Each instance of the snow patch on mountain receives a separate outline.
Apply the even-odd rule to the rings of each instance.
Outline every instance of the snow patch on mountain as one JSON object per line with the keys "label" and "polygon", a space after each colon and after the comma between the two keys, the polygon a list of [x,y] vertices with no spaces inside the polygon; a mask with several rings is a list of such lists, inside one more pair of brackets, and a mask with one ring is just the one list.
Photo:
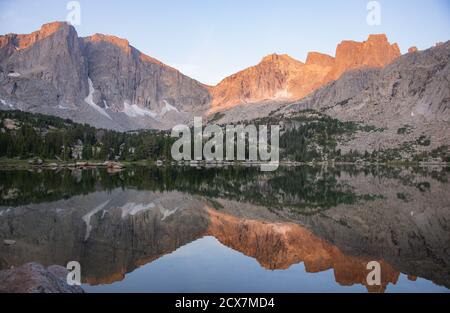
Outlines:
{"label": "snow patch on mountain", "polygon": [[162,116],[171,111],[174,111],[179,113],[179,110],[175,107],[173,106],[165,100],[162,101],[165,103],[165,107],[163,107],[160,113],[161,117]]}
{"label": "snow patch on mountain", "polygon": [[9,103],[5,100],[4,99],[0,99],[0,103],[5,106],[7,106],[11,108],[15,108],[13,104]]}
{"label": "snow patch on mountain", "polygon": [[85,222],[86,226],[86,231],[84,240],[86,241],[89,238],[91,230],[92,230],[92,226],[90,223],[91,217],[100,211],[104,209],[104,208],[109,202],[109,200],[101,204],[83,216],[82,219]]}
{"label": "snow patch on mountain", "polygon": [[286,89],[282,89],[277,91],[272,99],[274,100],[283,99],[288,99],[292,97],[293,95]]}
{"label": "snow patch on mountain", "polygon": [[63,110],[69,110],[70,108],[66,106],[60,105],[58,105],[57,108]]}
{"label": "snow patch on mountain", "polygon": [[130,105],[129,103],[125,101],[124,103],[124,107],[122,111],[124,113],[128,116],[131,117],[144,117],[146,116],[154,118],[158,115],[157,114],[147,109],[142,108],[135,104]]}
{"label": "snow patch on mountain", "polygon": [[87,97],[83,100],[87,103],[93,108],[101,114],[112,120],[112,119],[105,110],[94,103],[93,99],[93,95],[95,91],[92,81],[89,77],[88,79],[89,89],[89,93]]}
{"label": "snow patch on mountain", "polygon": [[121,207],[122,212],[121,217],[124,218],[129,215],[133,216],[137,214],[138,213],[149,210],[155,207],[154,203],[145,204],[141,203],[140,204],[132,202],[130,202],[125,204],[125,205]]}
{"label": "snow patch on mountain", "polygon": [[179,207],[174,208],[176,209],[171,210],[167,209],[163,206],[160,203],[159,208],[160,212],[162,215],[162,216],[161,220],[163,221],[168,217],[176,213],[179,209]]}
{"label": "snow patch on mountain", "polygon": [[122,213],[121,215],[122,219],[127,217],[128,216],[133,216],[138,214],[139,213],[154,209],[159,209],[159,210],[162,216],[160,220],[164,220],[175,213],[179,210],[179,206],[174,209],[170,210],[171,209],[167,209],[158,201],[155,202],[145,203],[141,203],[129,202],[122,206],[121,209]]}

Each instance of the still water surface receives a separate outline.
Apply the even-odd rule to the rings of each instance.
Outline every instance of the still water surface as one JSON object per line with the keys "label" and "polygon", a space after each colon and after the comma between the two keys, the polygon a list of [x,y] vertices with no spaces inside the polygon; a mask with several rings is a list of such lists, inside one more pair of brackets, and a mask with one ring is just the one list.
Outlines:
{"label": "still water surface", "polygon": [[[15,240],[15,245],[0,245],[0,270],[33,261],[48,265],[77,261],[81,263],[83,288],[90,292],[450,292],[450,201],[449,168],[363,167],[281,167],[277,172],[263,173],[254,168],[151,168],[139,167],[113,173],[98,169],[47,171],[0,171],[0,240]],[[381,263],[381,286],[367,286],[367,264],[370,260]]]}

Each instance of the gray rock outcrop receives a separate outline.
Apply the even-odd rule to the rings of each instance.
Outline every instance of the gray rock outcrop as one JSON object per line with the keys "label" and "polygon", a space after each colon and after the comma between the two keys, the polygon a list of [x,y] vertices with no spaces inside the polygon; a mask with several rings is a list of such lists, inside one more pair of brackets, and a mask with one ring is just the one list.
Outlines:
{"label": "gray rock outcrop", "polygon": [[67,270],[61,266],[53,265],[45,268],[40,264],[32,262],[23,265],[19,267],[0,271],[0,293],[82,293],[84,292],[82,288],[78,286],[70,286],[66,281]]}

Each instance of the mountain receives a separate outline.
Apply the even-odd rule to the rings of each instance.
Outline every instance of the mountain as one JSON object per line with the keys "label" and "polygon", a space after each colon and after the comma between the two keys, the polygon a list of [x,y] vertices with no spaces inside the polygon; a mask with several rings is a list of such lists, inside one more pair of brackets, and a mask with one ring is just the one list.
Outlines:
{"label": "mountain", "polygon": [[98,34],[83,38],[78,37],[76,29],[64,22],[54,22],[42,26],[40,30],[26,35],[8,34],[0,37],[0,107],[4,109],[14,108],[34,112],[54,115],[99,127],[123,130],[146,128],[167,129],[178,123],[190,123],[194,115],[199,116],[229,109],[241,104],[253,103],[255,109],[267,115],[271,107],[266,101],[272,101],[277,104],[302,98],[332,80],[339,78],[346,70],[363,67],[382,67],[400,55],[397,45],[390,45],[385,35],[371,35],[366,42],[343,41],[337,48],[335,58],[318,52],[309,53],[305,64],[286,55],[273,54],[265,57],[259,64],[232,75],[213,87],[206,86],[153,58],[142,53],[130,45],[128,41],[114,36]]}
{"label": "mountain", "polygon": [[337,47],[335,61],[331,70],[328,74],[325,80],[327,82],[338,79],[344,72],[354,69],[367,67],[374,68],[381,68],[390,63],[401,55],[399,47],[396,43],[392,44],[389,43],[386,35],[382,34],[376,35],[369,35],[368,40],[363,42],[349,41],[342,41]]}
{"label": "mountain", "polygon": [[337,146],[334,152],[369,151],[401,148],[413,151],[409,156],[416,155],[424,150],[437,149],[449,145],[448,129],[450,116],[449,51],[450,41],[424,51],[412,47],[406,55],[400,55],[398,44],[391,44],[385,35],[370,35],[365,42],[343,41],[337,47],[334,57],[317,52],[310,52],[304,63],[286,55],[274,54],[264,57],[258,65],[246,69],[226,78],[215,86],[206,86],[132,47],[127,40],[108,35],[97,34],[81,39],[73,27],[62,21],[43,25],[40,30],[26,35],[8,34],[0,37],[0,109],[13,109],[53,115],[102,128],[124,131],[140,129],[169,129],[178,123],[191,124],[194,116],[207,116],[216,123],[241,122],[274,115],[281,119],[289,119],[292,114],[307,109],[315,110],[336,120],[350,121],[372,126],[376,131],[357,131],[348,138],[336,138]]}
{"label": "mountain", "polygon": [[19,35],[11,34],[0,37],[0,64],[3,74],[1,85],[2,89],[7,90],[11,96],[24,101],[33,107],[42,105],[45,103],[36,103],[36,101],[45,101],[47,105],[56,106],[63,103],[70,104],[77,102],[80,94],[86,96],[88,92],[88,82],[86,78],[88,74],[88,70],[81,46],[74,28],[64,23],[56,23],[44,24],[40,30],[28,35]]}
{"label": "mountain", "polygon": [[212,94],[213,98],[212,107],[210,112],[215,112],[221,110],[243,103],[252,102],[256,102],[267,99],[279,99],[284,100],[294,97],[291,93],[298,85],[297,81],[303,71],[304,65],[303,63],[294,59],[287,55],[281,55],[273,54],[263,58],[261,62],[257,65],[244,70],[226,78],[216,86],[212,88]]}
{"label": "mountain", "polygon": [[123,130],[143,128],[168,128],[176,123],[189,121],[194,113],[205,111],[211,99],[207,87],[172,68],[146,55],[129,45],[128,41],[112,36],[98,34],[85,38],[79,38],[74,27],[62,22],[56,22],[43,25],[40,30],[28,35],[8,34],[0,37],[0,97],[3,107],[55,115],[81,122],[86,122],[95,126]]}
{"label": "mountain", "polygon": [[398,58],[390,64],[380,69],[366,68],[350,71],[342,75],[340,79],[331,82],[303,99],[281,109],[282,113],[293,112],[308,109],[316,110],[344,121],[355,121],[372,124],[384,131],[357,136],[347,143],[348,148],[357,146],[361,151],[398,146],[416,139],[421,135],[430,138],[430,147],[434,148],[449,144],[450,140],[448,133],[450,118],[450,41],[424,51],[413,51]]}
{"label": "mountain", "polygon": [[331,81],[337,79],[345,72],[349,70],[368,67],[373,68],[383,67],[391,62],[401,55],[397,44],[390,44],[385,35],[370,35],[365,42],[344,41],[337,46],[335,59],[328,55],[315,52],[310,52],[305,63],[296,60],[287,55],[270,55],[264,58],[258,65],[248,68],[225,79],[212,89],[213,102],[209,113],[213,113],[234,107],[241,104],[262,102],[266,100],[279,101],[286,101],[299,99],[304,97],[313,91]]}
{"label": "mountain", "polygon": [[[212,115],[215,123],[224,124],[272,117],[271,122],[279,122],[290,129],[292,134],[305,131],[311,123],[296,124],[295,119],[310,121],[316,117],[307,116],[307,110],[312,110],[324,116],[332,117],[336,121],[356,123],[367,126],[357,130],[352,130],[333,139],[337,145],[333,148],[335,152],[345,154],[355,152],[366,153],[375,153],[374,159],[395,160],[422,160],[421,156],[430,152],[437,162],[440,151],[448,154],[450,143],[449,129],[450,125],[450,41],[422,51],[413,48],[406,54],[399,56],[397,44],[388,44],[385,35],[371,35],[365,43],[345,41],[339,45],[334,59],[320,54],[310,54],[304,66],[314,64],[323,69],[328,67],[328,72],[321,81],[323,85],[296,100],[262,100],[251,104],[237,104]],[[300,138],[292,138],[286,148],[308,137],[307,132]],[[326,123],[320,127],[327,129]]]}
{"label": "mountain", "polygon": [[170,113],[193,112],[205,110],[209,102],[209,94],[206,87],[176,70],[140,52],[129,45],[128,41],[112,36],[98,34],[82,39],[85,55],[88,62],[89,75],[96,93],[95,101],[104,107],[109,107],[114,111],[123,112],[131,117],[142,115],[153,117],[158,115],[163,116]]}

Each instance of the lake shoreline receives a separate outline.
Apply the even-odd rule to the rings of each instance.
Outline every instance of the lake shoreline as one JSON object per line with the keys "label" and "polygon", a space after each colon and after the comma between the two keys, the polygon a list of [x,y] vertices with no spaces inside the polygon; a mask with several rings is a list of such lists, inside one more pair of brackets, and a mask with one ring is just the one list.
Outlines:
{"label": "lake shoreline", "polygon": [[[169,162],[149,160],[131,161],[120,161],[80,160],[72,162],[66,162],[58,160],[42,160],[16,159],[0,158],[0,169],[54,169],[54,170],[66,168],[78,169],[91,168],[104,168],[118,170],[131,167],[142,166],[150,167],[159,166],[176,166],[181,167],[185,166],[194,167],[219,167],[234,166],[257,167],[267,163],[256,161],[245,162],[239,161],[171,161]],[[314,162],[280,161],[279,166],[338,166],[342,165],[363,166],[415,166],[419,167],[440,166],[450,166],[449,162],[423,162],[403,161],[381,162],[368,162],[364,161],[348,162],[322,161]]]}

